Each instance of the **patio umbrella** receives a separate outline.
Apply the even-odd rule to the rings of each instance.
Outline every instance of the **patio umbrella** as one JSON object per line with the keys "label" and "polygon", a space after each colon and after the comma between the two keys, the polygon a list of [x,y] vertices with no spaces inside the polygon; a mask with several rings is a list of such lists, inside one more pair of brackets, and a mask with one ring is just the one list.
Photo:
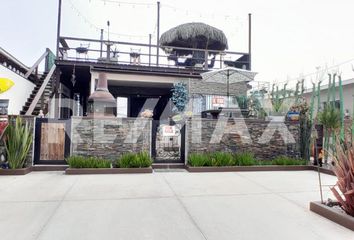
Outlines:
{"label": "patio umbrella", "polygon": [[202,79],[206,82],[225,83],[226,80],[227,88],[227,107],[229,107],[229,87],[230,83],[239,83],[243,82],[246,83],[250,81],[254,80],[254,76],[258,73],[242,69],[231,67],[227,67],[222,69],[217,69],[212,71],[201,73]]}
{"label": "patio umbrella", "polygon": [[[217,50],[222,51],[228,48],[227,39],[223,31],[211,26],[204,23],[197,22],[188,23],[182,24],[167,31],[161,35],[160,40],[161,47],[166,51],[168,48],[164,46],[190,48],[195,48],[213,50]],[[174,49],[177,54],[183,56],[194,53],[190,50]]]}

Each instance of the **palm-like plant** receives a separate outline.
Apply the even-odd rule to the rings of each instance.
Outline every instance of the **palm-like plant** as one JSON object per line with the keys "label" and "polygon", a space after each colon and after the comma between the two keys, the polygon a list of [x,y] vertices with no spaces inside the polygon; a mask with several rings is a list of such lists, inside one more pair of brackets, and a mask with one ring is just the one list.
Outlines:
{"label": "palm-like plant", "polygon": [[338,130],[340,127],[340,113],[338,109],[337,109],[332,105],[327,105],[322,112],[318,113],[317,118],[318,118],[318,122],[323,125],[323,127],[326,132],[326,136],[332,136],[332,145],[330,148],[329,143],[329,137],[325,138],[325,151],[326,149],[325,156],[325,161],[327,164],[328,154],[328,153],[331,148],[333,152],[335,149],[334,144],[335,146],[335,137],[334,132]]}
{"label": "palm-like plant", "polygon": [[[354,143],[351,142],[345,139],[342,141],[341,139],[337,139],[336,146],[336,153],[334,156],[334,160],[335,164],[334,165],[333,170],[338,179],[336,184],[331,190],[344,211],[348,214],[354,217]],[[341,194],[337,191],[336,186],[341,193]]]}
{"label": "palm-like plant", "polygon": [[17,117],[14,124],[11,118],[8,126],[5,131],[5,135],[4,142],[7,155],[7,160],[11,169],[16,169],[24,167],[27,155],[31,145],[32,141],[32,135],[30,131],[30,127],[28,123],[23,123],[22,118]]}
{"label": "palm-like plant", "polygon": [[330,133],[336,130],[340,127],[340,113],[338,109],[337,110],[334,106],[328,105],[330,106],[326,106],[323,111],[318,114],[318,119],[319,123],[321,123],[325,129],[327,129]]}

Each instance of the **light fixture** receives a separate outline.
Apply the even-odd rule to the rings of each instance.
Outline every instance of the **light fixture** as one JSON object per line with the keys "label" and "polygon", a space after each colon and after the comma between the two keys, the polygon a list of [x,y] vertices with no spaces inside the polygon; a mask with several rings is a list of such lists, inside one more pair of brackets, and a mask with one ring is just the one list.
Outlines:
{"label": "light fixture", "polygon": [[73,70],[73,72],[71,77],[71,81],[74,88],[76,81],[75,68],[75,64]]}

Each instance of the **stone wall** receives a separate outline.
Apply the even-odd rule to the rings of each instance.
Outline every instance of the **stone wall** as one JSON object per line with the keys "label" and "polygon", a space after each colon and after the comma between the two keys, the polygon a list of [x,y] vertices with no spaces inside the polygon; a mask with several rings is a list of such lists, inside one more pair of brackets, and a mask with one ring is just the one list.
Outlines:
{"label": "stone wall", "polygon": [[139,118],[107,118],[103,119],[77,118],[72,118],[71,145],[71,155],[78,155],[95,156],[113,160],[124,153],[129,152],[133,152],[146,151],[150,153],[151,139],[151,120]]}
{"label": "stone wall", "polygon": [[[198,152],[229,151],[230,152],[251,152],[255,154],[256,158],[261,159],[271,159],[280,155],[285,155],[295,157],[300,157],[299,146],[299,142],[300,126],[298,122],[287,122],[283,123],[279,122],[273,122],[257,120],[247,119],[231,119],[222,123],[216,128],[217,124],[217,120],[205,119],[195,119],[187,122],[187,153]],[[270,136],[268,141],[264,134],[265,131]],[[285,127],[288,131],[284,131],[280,135],[280,131],[285,130]],[[285,124],[284,128],[280,128],[281,124]],[[286,142],[284,141],[282,136],[285,136]],[[279,131],[275,129],[281,129]]]}

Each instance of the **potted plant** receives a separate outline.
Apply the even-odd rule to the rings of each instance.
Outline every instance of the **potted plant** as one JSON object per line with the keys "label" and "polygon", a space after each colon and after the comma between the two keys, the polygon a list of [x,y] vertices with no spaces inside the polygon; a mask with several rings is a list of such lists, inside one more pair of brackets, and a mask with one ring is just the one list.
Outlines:
{"label": "potted plant", "polygon": [[184,120],[184,115],[183,113],[188,102],[188,93],[187,86],[185,83],[179,82],[181,83],[176,83],[174,84],[172,89],[171,90],[172,94],[171,101],[172,101],[174,105],[172,110],[176,114],[170,118],[172,119],[171,120],[176,123],[176,122],[180,122]]}
{"label": "potted plant", "polygon": [[142,112],[141,112],[140,116],[143,118],[152,118],[153,116],[153,111],[149,109],[146,109]]}
{"label": "potted plant", "polygon": [[4,135],[4,143],[7,157],[7,161],[9,169],[20,169],[26,167],[26,159],[32,143],[32,134],[28,122],[23,123],[23,118],[17,117],[14,123],[12,118],[9,124],[6,129]]}

